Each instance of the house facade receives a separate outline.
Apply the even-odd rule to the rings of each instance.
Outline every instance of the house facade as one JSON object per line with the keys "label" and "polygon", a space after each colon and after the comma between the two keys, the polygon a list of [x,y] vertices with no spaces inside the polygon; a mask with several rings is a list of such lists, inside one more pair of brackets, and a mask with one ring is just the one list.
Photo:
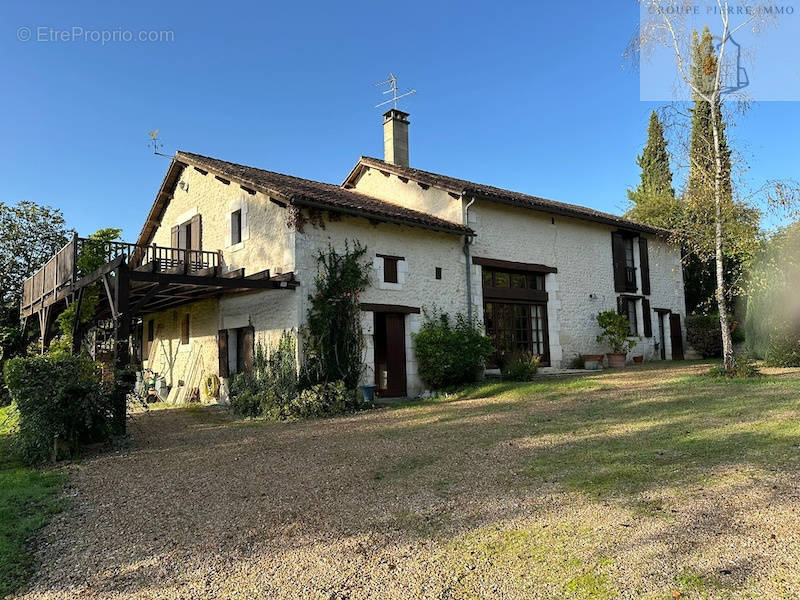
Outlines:
{"label": "house facade", "polygon": [[483,323],[498,350],[489,367],[494,368],[508,355],[524,349],[541,355],[546,367],[569,367],[577,356],[607,351],[595,339],[599,331],[594,317],[602,310],[617,310],[627,315],[637,344],[630,353],[651,360],[683,358],[685,313],[680,249],[668,242],[668,233],[601,212],[411,168],[408,163],[408,115],[395,109],[386,113],[384,122],[385,160],[362,157],[341,185],[325,184],[184,152],[177,152],[136,244],[218,252],[220,276],[267,279],[275,284],[271,289],[226,291],[192,302],[142,315],[141,348],[143,364],[166,378],[170,401],[184,401],[196,392],[204,376],[214,373],[221,377],[224,400],[230,376],[249,367],[255,344],[271,349],[285,330],[296,331],[303,326],[317,270],[317,255],[330,245],[340,250],[354,239],[366,247],[372,266],[371,285],[361,297],[363,330],[365,335],[364,383],[375,383],[384,396],[414,396],[425,390],[418,374],[412,339],[427,310],[468,314]]}

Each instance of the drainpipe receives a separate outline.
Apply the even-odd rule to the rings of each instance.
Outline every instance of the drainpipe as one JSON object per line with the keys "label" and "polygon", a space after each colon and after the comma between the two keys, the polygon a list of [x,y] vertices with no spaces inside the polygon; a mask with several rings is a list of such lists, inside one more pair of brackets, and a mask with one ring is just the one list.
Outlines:
{"label": "drainpipe", "polygon": [[[472,323],[472,301],[471,278],[471,246],[473,242],[473,236],[469,234],[465,234],[464,248],[463,248],[466,259],[466,290],[467,312],[467,320]],[[468,222],[469,210],[475,201],[474,195],[463,209],[463,225],[468,228]],[[463,194],[462,201],[463,203]]]}

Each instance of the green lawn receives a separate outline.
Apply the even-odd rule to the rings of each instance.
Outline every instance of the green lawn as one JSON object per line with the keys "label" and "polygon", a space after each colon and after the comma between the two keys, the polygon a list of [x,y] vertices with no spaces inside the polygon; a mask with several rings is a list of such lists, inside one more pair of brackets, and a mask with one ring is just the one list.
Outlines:
{"label": "green lawn", "polygon": [[24,467],[15,459],[11,451],[11,436],[16,420],[16,414],[12,407],[0,407],[0,598],[22,586],[34,566],[27,544],[30,537],[61,509],[62,503],[57,496],[62,484],[62,476],[53,472],[43,471]]}
{"label": "green lawn", "polygon": [[[470,600],[592,599],[635,598],[644,600],[762,598],[798,598],[800,579],[800,370],[779,370],[745,381],[708,376],[710,362],[646,364],[571,377],[541,377],[531,383],[486,382],[447,396],[334,418],[288,423],[236,421],[217,407],[153,410],[135,420],[129,452],[85,463],[76,482],[83,510],[67,512],[58,523],[62,535],[44,547],[42,571],[27,598],[118,598],[259,597],[306,600],[352,598]],[[58,481],[36,472],[23,471],[36,479],[44,514],[52,511]],[[5,555],[19,557],[20,542]]]}

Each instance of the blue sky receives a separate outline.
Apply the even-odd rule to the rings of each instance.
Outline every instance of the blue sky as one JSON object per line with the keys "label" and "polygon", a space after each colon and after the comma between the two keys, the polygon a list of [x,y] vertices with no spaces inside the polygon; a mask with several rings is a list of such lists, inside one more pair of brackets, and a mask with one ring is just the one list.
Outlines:
{"label": "blue sky", "polygon": [[[62,208],[70,225],[84,235],[104,226],[123,226],[126,239],[135,239],[168,165],[168,159],[153,156],[147,146],[147,132],[158,127],[167,153],[180,149],[323,181],[340,183],[361,154],[382,156],[381,111],[372,107],[382,98],[372,84],[395,71],[402,88],[415,87],[419,92],[401,105],[411,113],[410,145],[412,166],[614,212],[624,211],[626,189],[639,180],[635,158],[644,143],[648,112],[660,104],[639,101],[639,76],[621,56],[640,18],[634,1],[552,3],[420,2],[388,3],[364,2],[82,2],[7,0],[0,7],[0,71],[3,83],[0,116],[0,202],[30,200]],[[747,180],[754,188],[770,178],[799,177],[800,104],[787,102],[756,103],[730,132],[732,143],[750,162]],[[72,31],[73,26],[90,31],[171,31],[175,41],[147,43],[35,41],[49,29]],[[29,27],[34,39],[19,41],[20,27]]]}

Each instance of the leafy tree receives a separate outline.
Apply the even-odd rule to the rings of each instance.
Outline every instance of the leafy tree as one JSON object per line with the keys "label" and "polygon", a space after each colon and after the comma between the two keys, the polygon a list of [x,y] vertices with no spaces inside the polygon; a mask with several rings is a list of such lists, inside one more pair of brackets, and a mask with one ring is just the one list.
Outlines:
{"label": "leafy tree", "polygon": [[[24,352],[27,342],[22,333],[19,316],[22,283],[67,243],[71,232],[67,229],[61,210],[27,201],[22,201],[13,206],[0,201],[0,369],[5,360]],[[0,405],[10,398],[3,389],[0,393]]]}
{"label": "leafy tree", "polygon": [[0,300],[4,304],[18,304],[20,300],[22,283],[67,243],[71,232],[67,229],[62,212],[58,209],[28,201],[23,201],[13,206],[0,202]]}
{"label": "leafy tree", "polygon": [[719,19],[719,36],[714,38],[706,27],[701,35],[688,31],[684,25],[687,20],[669,10],[658,0],[639,0],[648,15],[642,22],[634,42],[635,49],[649,50],[648,46],[660,45],[669,49],[674,55],[676,69],[682,81],[691,91],[694,104],[692,111],[692,132],[689,152],[690,174],[685,201],[685,214],[680,233],[684,247],[700,261],[712,261],[725,371],[734,372],[735,361],[731,331],[729,301],[737,286],[731,283],[731,274],[725,271],[733,266],[745,264],[757,246],[759,212],[752,206],[736,200],[731,180],[731,153],[726,140],[723,94],[728,92],[723,79],[725,60],[731,49],[731,37],[744,27],[758,28],[758,22],[770,16],[761,11],[749,11],[740,24],[732,25],[731,17],[740,14],[730,9],[728,0],[720,0],[715,17]]}
{"label": "leafy tree", "polygon": [[675,192],[672,186],[672,176],[663,125],[654,110],[650,116],[647,142],[642,153],[637,159],[637,163],[641,170],[641,180],[635,190],[628,190],[628,198],[631,205],[625,216],[639,222],[666,229],[674,229],[680,218],[682,210],[680,201],[676,199]]}

